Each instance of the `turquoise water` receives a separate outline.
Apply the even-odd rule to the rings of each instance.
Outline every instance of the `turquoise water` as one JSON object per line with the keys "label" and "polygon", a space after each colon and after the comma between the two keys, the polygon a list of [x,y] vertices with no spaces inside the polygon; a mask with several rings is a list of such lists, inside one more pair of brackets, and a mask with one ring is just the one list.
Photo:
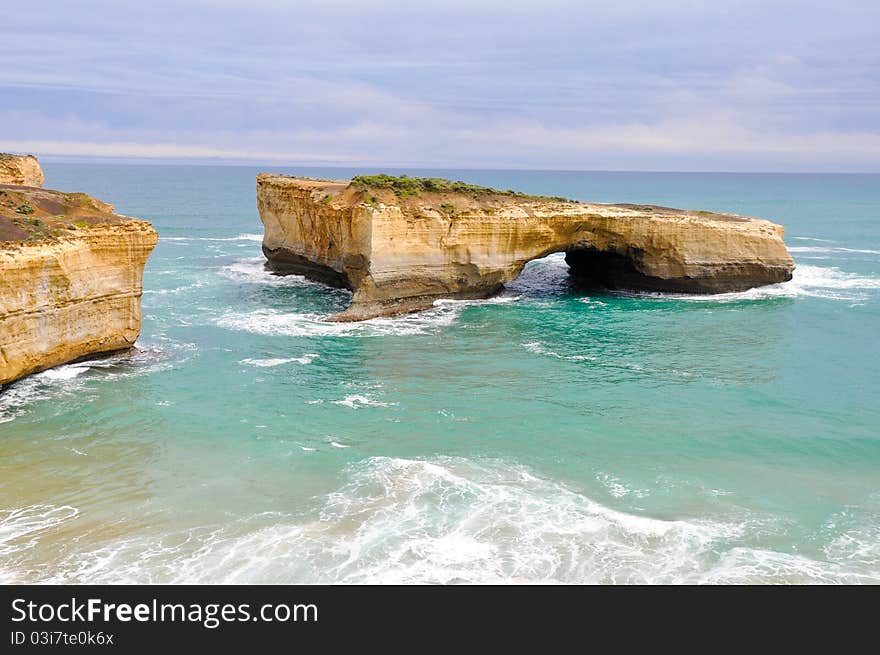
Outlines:
{"label": "turquoise water", "polygon": [[[880,176],[430,171],[480,184],[587,200],[647,203],[757,215],[781,222],[798,267],[791,283],[716,297],[583,293],[570,288],[561,254],[534,262],[497,299],[443,303],[420,315],[355,324],[330,324],[320,319],[346,306],[348,294],[294,277],[273,277],[263,270],[254,190],[257,168],[47,164],[47,187],[88,192],[156,225],[161,239],[146,269],[143,330],[135,356],[61,367],[20,381],[0,393],[0,581],[215,582],[880,582]],[[297,168],[279,172],[343,178],[362,170]]]}

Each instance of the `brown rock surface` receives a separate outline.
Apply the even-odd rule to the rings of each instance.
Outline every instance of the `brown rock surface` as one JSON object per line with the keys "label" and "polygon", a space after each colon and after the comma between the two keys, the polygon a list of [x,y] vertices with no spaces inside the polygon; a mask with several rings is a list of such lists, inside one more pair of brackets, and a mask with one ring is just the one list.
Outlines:
{"label": "brown rock surface", "polygon": [[426,309],[437,299],[487,297],[499,291],[505,283],[514,279],[528,261],[562,250],[574,274],[609,287],[702,293],[737,291],[791,279],[794,263],[784,244],[782,227],[766,220],[735,215],[647,206],[598,204],[528,196],[462,185],[465,191],[436,190],[430,185],[414,194],[390,188],[374,188],[357,180],[354,184],[262,174],[257,177],[257,202],[265,230],[262,248],[272,268],[281,273],[298,273],[355,291],[350,308],[330,320],[359,320]]}
{"label": "brown rock surface", "polygon": [[72,194],[23,186],[0,185],[0,385],[32,373],[89,356],[130,348],[139,334],[141,322],[142,275],[146,261],[157,241],[157,235],[149,223],[114,214],[112,207],[83,194]]}
{"label": "brown rock surface", "polygon": [[0,184],[6,184],[42,187],[44,180],[44,175],[36,157],[32,155],[16,155],[4,153],[0,153]]}

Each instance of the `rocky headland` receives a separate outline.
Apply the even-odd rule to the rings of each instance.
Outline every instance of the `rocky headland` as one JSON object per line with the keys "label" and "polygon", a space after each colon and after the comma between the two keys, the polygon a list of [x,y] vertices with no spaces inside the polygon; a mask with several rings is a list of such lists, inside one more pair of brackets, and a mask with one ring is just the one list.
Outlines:
{"label": "rocky headland", "polygon": [[16,155],[5,153],[0,153],[0,184],[42,187],[44,180],[44,175],[37,158],[32,155]]}
{"label": "rocky headland", "polygon": [[[141,324],[142,275],[148,257],[157,242],[157,234],[149,223],[116,214],[111,206],[82,193],[69,193],[39,188],[43,175],[35,158],[1,155],[2,180],[13,179],[14,183],[0,183],[0,385],[51,367],[89,357],[130,348],[138,337]],[[25,165],[3,164],[23,160]],[[34,171],[29,160],[36,164],[38,173]]]}
{"label": "rocky headland", "polygon": [[347,182],[261,174],[257,178],[257,204],[264,227],[263,251],[271,268],[279,273],[294,273],[354,291],[350,307],[329,320],[354,321],[427,309],[439,298],[483,298],[491,296],[519,274],[527,261],[564,251],[572,274],[585,282],[609,288],[700,293],[732,292],[790,280],[795,265],[783,242],[783,227],[766,220],[730,214],[642,205],[585,203],[558,198],[537,197],[434,178],[362,176]]}

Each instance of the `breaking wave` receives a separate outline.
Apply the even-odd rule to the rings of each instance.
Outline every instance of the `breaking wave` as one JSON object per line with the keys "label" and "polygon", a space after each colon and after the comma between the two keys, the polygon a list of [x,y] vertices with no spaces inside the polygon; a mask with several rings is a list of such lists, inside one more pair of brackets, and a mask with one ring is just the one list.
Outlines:
{"label": "breaking wave", "polygon": [[387,407],[397,405],[397,403],[389,403],[376,400],[360,394],[346,396],[343,400],[332,401],[333,403],[355,409],[368,406]]}
{"label": "breaking wave", "polygon": [[538,341],[533,341],[522,344],[525,349],[535,354],[544,355],[563,360],[576,361],[598,361],[598,358],[594,356],[580,355],[562,355],[546,347],[545,345]]}
{"label": "breaking wave", "polygon": [[11,421],[24,414],[38,401],[64,397],[79,391],[88,380],[98,379],[107,381],[155,372],[171,366],[175,358],[181,361],[182,352],[194,350],[193,345],[167,342],[163,348],[145,347],[138,344],[133,352],[108,356],[59,366],[25,377],[0,388],[0,424]]}
{"label": "breaking wave", "polygon": [[[624,583],[879,582],[877,570],[832,554],[823,559],[747,546],[750,530],[757,529],[748,519],[723,521],[694,518],[663,520],[613,509],[559,483],[541,479],[523,467],[497,460],[473,461],[451,457],[418,460],[373,456],[346,469],[348,483],[320,499],[320,505],[307,515],[264,513],[227,523],[149,537],[140,535],[107,541],[87,552],[70,552],[53,567],[20,567],[28,581],[60,582],[247,583],[487,583],[529,582]],[[846,536],[855,540],[877,537],[854,532]],[[7,560],[11,564],[28,554],[19,552]],[[7,571],[4,578],[17,578]]]}
{"label": "breaking wave", "polygon": [[621,292],[620,295],[662,299],[691,301],[696,302],[728,302],[782,298],[810,297],[834,300],[851,301],[865,300],[869,291],[880,289],[880,278],[846,272],[834,267],[822,267],[807,265],[798,265],[794,271],[792,280],[783,283],[753,288],[746,291],[717,294],[688,294],[645,292]]}
{"label": "breaking wave", "polygon": [[[60,506],[48,504],[39,504],[17,509],[0,510],[0,556],[5,556],[29,549],[36,545],[41,534],[77,516],[79,512],[76,508],[69,506]],[[9,574],[0,568],[0,582]]]}
{"label": "breaking wave", "polygon": [[262,242],[263,238],[263,234],[241,234],[235,237],[170,237],[160,236],[161,242],[190,242],[197,241],[220,242],[235,242],[239,241],[246,242]]}
{"label": "breaking wave", "polygon": [[314,359],[318,358],[319,354],[308,353],[300,357],[290,358],[274,358],[256,359],[250,358],[241,360],[240,363],[258,367],[273,367],[294,362],[305,365],[310,364]]}
{"label": "breaking wave", "polygon": [[392,318],[379,318],[353,323],[340,323],[328,322],[325,315],[310,313],[286,313],[271,309],[261,309],[246,313],[231,313],[217,320],[219,327],[265,335],[296,336],[364,336],[393,335],[412,335],[427,334],[439,328],[452,324],[465,304],[455,303],[443,303],[435,308],[414,314]]}
{"label": "breaking wave", "polygon": [[250,284],[265,284],[274,286],[293,287],[319,287],[328,288],[319,283],[311,281],[300,275],[276,275],[266,268],[266,260],[262,256],[242,259],[221,268],[219,274],[235,282]]}

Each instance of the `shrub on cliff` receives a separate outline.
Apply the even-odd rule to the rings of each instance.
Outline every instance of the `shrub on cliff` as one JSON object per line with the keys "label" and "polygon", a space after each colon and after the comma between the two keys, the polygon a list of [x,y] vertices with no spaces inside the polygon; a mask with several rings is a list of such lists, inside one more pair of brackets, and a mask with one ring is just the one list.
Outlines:
{"label": "shrub on cliff", "polygon": [[[406,175],[396,176],[386,174],[362,175],[352,178],[352,185],[363,192],[369,189],[390,189],[399,197],[410,197],[419,196],[422,192],[445,193],[456,193],[470,196],[474,198],[487,195],[494,195],[511,196],[524,198],[537,197],[510,189],[506,191],[464,182],[435,177],[410,177]],[[566,202],[579,202],[562,197],[552,197],[551,200]]]}
{"label": "shrub on cliff", "polygon": [[430,177],[410,177],[406,175],[394,176],[384,174],[355,176],[352,180],[352,185],[361,190],[374,189],[390,189],[399,197],[417,196],[424,192],[447,193],[459,193],[474,196],[494,194],[513,195],[525,195],[514,192],[506,192],[491,188],[442,178]]}

